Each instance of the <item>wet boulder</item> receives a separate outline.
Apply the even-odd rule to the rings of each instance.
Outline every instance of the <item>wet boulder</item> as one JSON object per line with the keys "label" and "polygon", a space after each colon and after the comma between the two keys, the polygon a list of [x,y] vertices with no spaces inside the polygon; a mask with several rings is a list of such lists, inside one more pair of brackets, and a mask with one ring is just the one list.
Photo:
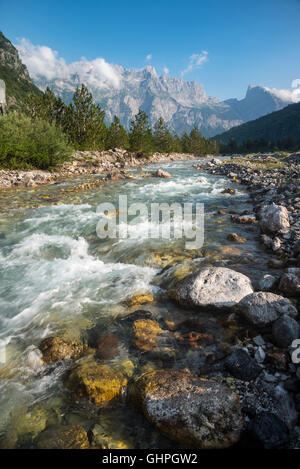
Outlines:
{"label": "wet boulder", "polygon": [[162,170],[163,169],[158,169],[157,171],[153,173],[153,176],[161,178],[170,178],[172,177],[170,173],[167,172]]}
{"label": "wet boulder", "polygon": [[105,405],[114,401],[121,399],[122,392],[126,386],[127,380],[121,373],[105,365],[100,364],[92,359],[81,361],[72,369],[67,382],[67,387],[74,392],[74,396],[77,398],[87,398],[97,405]]}
{"label": "wet boulder", "polygon": [[297,310],[290,300],[281,296],[268,292],[256,292],[248,295],[243,298],[238,305],[238,311],[240,315],[255,326],[265,326],[275,321],[284,314],[294,317],[297,315]]}
{"label": "wet boulder", "polygon": [[275,234],[279,233],[283,234],[288,232],[290,228],[289,216],[286,207],[278,205],[274,203],[273,204],[262,207],[260,214],[260,225],[261,229],[264,233]]}
{"label": "wet boulder", "polygon": [[249,354],[245,350],[241,349],[235,349],[225,360],[225,367],[228,372],[234,377],[246,381],[250,381],[256,379],[262,371],[262,367],[257,363],[255,359],[251,358]]}
{"label": "wet boulder", "polygon": [[222,267],[207,267],[183,279],[174,290],[170,290],[169,295],[180,304],[187,306],[198,308],[202,308],[210,307],[216,309],[223,309],[229,308],[235,305],[244,297],[254,291],[250,279],[245,275],[230,269]]}
{"label": "wet boulder", "polygon": [[185,372],[169,370],[160,370],[144,374],[129,386],[129,398],[131,402],[139,411],[143,412],[146,418],[164,435],[182,444],[199,448],[226,448],[236,443],[239,439],[243,424],[238,396],[229,388],[216,382],[197,377]]}
{"label": "wet boulder", "polygon": [[42,353],[42,358],[45,363],[54,362],[67,359],[75,359],[81,357],[88,348],[84,345],[76,342],[64,340],[58,337],[48,337],[41,342],[39,348]]}
{"label": "wet boulder", "polygon": [[267,449],[281,449],[287,447],[289,442],[289,431],[287,425],[276,415],[270,412],[261,412],[248,425],[245,436],[250,447],[257,447]]}
{"label": "wet boulder", "polygon": [[279,289],[287,295],[289,296],[296,297],[300,296],[300,268],[299,268],[293,267],[295,268],[288,268],[286,272],[281,277],[279,285]]}
{"label": "wet boulder", "polygon": [[274,341],[279,347],[285,348],[290,347],[294,339],[300,339],[300,327],[297,321],[288,315],[284,315],[274,322],[272,329],[272,334]]}
{"label": "wet boulder", "polygon": [[82,426],[78,424],[73,424],[65,426],[57,427],[51,427],[42,432],[39,437],[37,441],[37,445],[38,449],[89,449],[89,442],[86,430]]}

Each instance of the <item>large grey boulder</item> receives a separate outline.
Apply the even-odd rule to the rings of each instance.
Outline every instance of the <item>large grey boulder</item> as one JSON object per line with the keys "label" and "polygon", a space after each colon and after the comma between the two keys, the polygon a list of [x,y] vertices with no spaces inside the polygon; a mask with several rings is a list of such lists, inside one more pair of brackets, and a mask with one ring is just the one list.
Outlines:
{"label": "large grey boulder", "polygon": [[216,382],[197,377],[185,372],[169,370],[160,370],[144,374],[129,386],[129,398],[134,406],[143,413],[148,420],[157,427],[160,432],[170,438],[182,444],[199,448],[227,448],[238,441],[243,425],[243,421],[240,408],[239,397],[228,387]]}
{"label": "large grey boulder", "polygon": [[260,226],[263,232],[271,234],[283,233],[287,233],[290,228],[289,216],[286,207],[277,205],[274,203],[270,205],[263,206],[260,212]]}
{"label": "large grey boulder", "polygon": [[292,317],[297,317],[297,310],[290,300],[281,296],[268,292],[255,292],[244,297],[239,303],[238,308],[239,313],[246,319],[254,325],[263,326],[271,323],[275,321],[284,314],[286,314]]}
{"label": "large grey boulder", "polygon": [[170,292],[170,296],[179,303],[186,306],[197,307],[229,308],[235,305],[245,296],[253,292],[253,288],[250,279],[245,275],[230,269],[222,267],[207,267],[185,278],[179,283],[178,287]]}
{"label": "large grey boulder", "polygon": [[280,280],[279,287],[279,289],[289,296],[300,296],[300,268],[293,267],[295,268],[288,268],[286,273],[283,274]]}

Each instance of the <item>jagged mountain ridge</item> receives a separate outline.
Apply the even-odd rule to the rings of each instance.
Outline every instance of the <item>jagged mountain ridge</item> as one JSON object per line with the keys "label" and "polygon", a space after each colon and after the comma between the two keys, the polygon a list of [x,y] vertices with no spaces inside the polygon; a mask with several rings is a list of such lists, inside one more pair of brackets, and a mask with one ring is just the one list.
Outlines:
{"label": "jagged mountain ridge", "polygon": [[[142,70],[130,70],[116,65],[120,78],[120,88],[108,87],[106,83],[101,87],[88,85],[96,102],[100,104],[106,111],[107,120],[111,121],[114,115],[118,116],[125,127],[129,128],[130,122],[139,109],[143,109],[149,116],[152,127],[159,117],[163,117],[170,129],[181,135],[184,131],[188,132],[196,125],[206,137],[211,137],[250,120],[283,108],[290,103],[282,100],[263,87],[250,85],[248,89],[245,98],[241,100],[233,99],[221,101],[213,97],[207,96],[202,85],[198,83],[185,81],[181,78],[172,78],[166,75],[158,76],[154,68],[149,66]],[[73,74],[70,78],[62,80],[47,80],[41,76],[35,80],[36,84],[44,90],[47,85],[67,102],[71,100],[75,87],[81,84],[80,76]]]}
{"label": "jagged mountain ridge", "polygon": [[[141,70],[131,70],[118,65],[113,65],[114,72],[119,78],[119,86],[114,86],[105,80],[94,83],[90,80],[86,83],[96,101],[105,109],[107,122],[111,121],[114,115],[118,116],[124,126],[128,129],[131,121],[139,109],[143,109],[149,116],[151,126],[153,126],[159,117],[163,117],[170,129],[180,135],[184,132],[188,132],[196,125],[206,137],[212,137],[250,120],[257,118],[287,106],[289,102],[282,100],[268,89],[258,86],[250,85],[243,100],[231,99],[224,101],[208,96],[201,84],[193,81],[189,82],[181,78],[172,78],[166,75],[159,76],[151,65]],[[84,83],[88,75],[83,76],[78,73],[74,73],[67,77],[49,80],[44,76],[35,76],[33,82],[30,77],[26,66],[21,61],[17,50],[9,40],[0,32],[0,77],[6,82],[8,107],[21,107],[23,101],[28,92],[33,92],[37,93],[49,86],[57,95],[62,97],[66,102],[70,102],[76,87]]]}

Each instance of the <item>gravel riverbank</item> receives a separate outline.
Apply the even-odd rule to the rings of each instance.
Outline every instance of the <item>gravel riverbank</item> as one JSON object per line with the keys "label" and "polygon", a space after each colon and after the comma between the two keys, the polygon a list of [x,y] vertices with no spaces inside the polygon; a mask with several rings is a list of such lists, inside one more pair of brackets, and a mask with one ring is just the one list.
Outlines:
{"label": "gravel riverbank", "polygon": [[121,179],[123,170],[154,163],[188,160],[195,159],[194,155],[175,153],[168,154],[154,153],[150,158],[140,157],[135,153],[131,153],[121,149],[116,149],[107,151],[76,151],[71,161],[65,163],[54,171],[28,170],[29,171],[9,170],[0,170],[0,188],[23,187],[32,187],[37,185],[50,183],[57,179],[87,174],[108,173],[107,175],[110,179],[110,173],[113,172],[113,178],[118,179],[118,173]]}

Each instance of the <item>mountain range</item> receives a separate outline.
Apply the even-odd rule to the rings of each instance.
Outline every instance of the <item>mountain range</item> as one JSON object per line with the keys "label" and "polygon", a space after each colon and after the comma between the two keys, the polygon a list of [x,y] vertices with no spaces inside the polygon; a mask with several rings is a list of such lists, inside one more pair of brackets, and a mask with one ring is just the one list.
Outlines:
{"label": "mountain range", "polygon": [[[23,96],[24,92],[43,90],[48,86],[66,102],[70,102],[77,86],[86,83],[93,96],[94,100],[106,111],[106,118],[109,123],[116,114],[120,119],[122,124],[128,129],[131,121],[140,108],[148,114],[151,126],[153,126],[159,117],[163,117],[171,130],[181,135],[197,126],[205,137],[211,137],[244,123],[283,108],[292,102],[284,99],[270,89],[255,85],[250,85],[243,100],[229,99],[224,101],[208,96],[200,83],[187,81],[181,78],[172,78],[167,75],[158,76],[154,67],[148,66],[140,70],[127,69],[117,65],[112,65],[113,72],[118,78],[117,86],[110,83],[106,80],[93,82],[90,78],[90,71],[82,73],[80,69],[59,78],[47,78],[47,73],[35,75],[32,82],[26,67],[21,61],[17,50],[4,35],[0,32],[0,78],[7,80],[8,104],[16,104]],[[22,91],[16,89],[19,80]]]}

